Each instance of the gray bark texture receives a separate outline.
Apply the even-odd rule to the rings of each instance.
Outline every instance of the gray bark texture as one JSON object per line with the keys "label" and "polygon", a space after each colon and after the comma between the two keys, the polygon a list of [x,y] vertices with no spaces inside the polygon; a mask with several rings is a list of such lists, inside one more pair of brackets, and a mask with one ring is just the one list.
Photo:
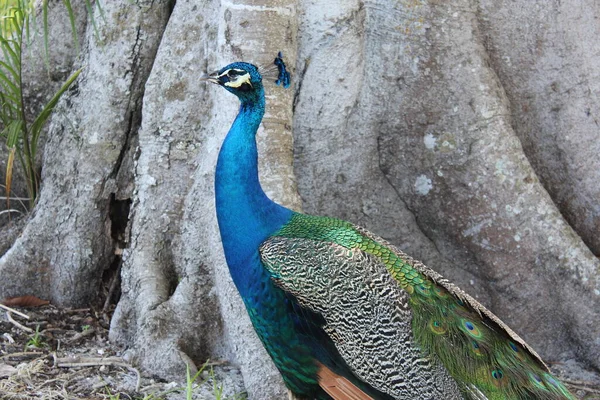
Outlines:
{"label": "gray bark texture", "polygon": [[[286,389],[253,330],[225,265],[214,210],[213,175],[219,147],[237,112],[238,100],[221,89],[199,81],[199,76],[240,59],[268,67],[280,50],[293,74],[293,88],[287,91],[266,82],[267,112],[258,134],[261,180],[268,194],[287,207],[313,214],[340,217],[368,228],[452,280],[496,313],[547,360],[579,363],[594,371],[600,369],[600,165],[600,82],[600,3],[588,0],[575,7],[572,1],[422,0],[334,0],[326,2],[299,0],[200,0],[160,1],[102,1],[105,17],[96,16],[100,35],[96,37],[83,7],[77,8],[82,49],[78,58],[68,45],[52,63],[62,81],[71,69],[84,68],[80,78],[59,104],[48,131],[43,160],[41,196],[19,235],[0,260],[0,298],[31,294],[65,307],[97,303],[104,272],[121,265],[121,295],[111,322],[111,340],[148,374],[171,379],[184,377],[186,362],[200,365],[210,358],[230,361],[224,372],[241,375],[244,384],[232,382],[232,392],[246,390],[251,399],[283,398]],[[68,20],[58,14],[50,41],[63,44]],[[28,88],[31,97],[48,95],[48,82],[34,79]],[[31,69],[47,75],[43,64]]]}

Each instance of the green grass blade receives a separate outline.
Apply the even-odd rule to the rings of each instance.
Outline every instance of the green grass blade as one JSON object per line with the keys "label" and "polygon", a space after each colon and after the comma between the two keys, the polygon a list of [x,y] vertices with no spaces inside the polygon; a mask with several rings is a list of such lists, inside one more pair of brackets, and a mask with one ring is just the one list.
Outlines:
{"label": "green grass blade", "polygon": [[71,1],[69,0],[63,0],[64,5],[67,9],[71,26],[73,41],[75,45],[75,50],[76,54],[79,54],[79,43],[76,24],[75,16],[71,5]]}
{"label": "green grass blade", "polygon": [[[23,157],[23,151],[19,148],[17,148],[16,154],[20,164],[23,171],[27,171],[27,166]],[[28,191],[30,204],[32,203],[32,199],[31,194],[33,189],[31,187],[31,183],[30,179],[26,179],[27,189]]]}
{"label": "green grass blade", "polygon": [[[99,0],[97,0],[95,3],[99,12],[100,16],[102,20],[105,20],[105,14],[103,9],[101,5],[101,1]],[[86,0],[88,1],[90,0]]]}
{"label": "green grass blade", "polygon": [[[34,206],[39,186],[39,179],[35,167],[35,160],[39,138],[44,127],[61,97],[79,76],[81,70],[76,71],[69,78],[45,105],[30,125],[25,116],[21,74],[23,43],[30,43],[37,36],[39,19],[36,20],[35,5],[41,3],[42,9],[44,59],[46,66],[50,70],[49,10],[50,0],[0,0],[0,126],[3,128],[0,135],[8,144],[6,183],[9,195],[12,182],[14,164],[16,160],[21,163],[26,180],[30,201],[30,207]],[[61,0],[67,11],[76,51],[81,52],[72,0]],[[99,0],[95,0],[98,10],[93,9],[93,0],[84,0],[87,11],[90,15],[96,36],[100,38],[93,14],[94,10],[104,17]]]}
{"label": "green grass blade", "polygon": [[14,148],[10,149],[8,158],[7,158],[5,178],[5,189],[6,205],[9,210],[10,208],[10,199],[12,183],[13,173],[13,169],[15,154],[17,150],[15,146]]}
{"label": "green grass blade", "polygon": [[5,93],[0,93],[0,119],[6,127],[7,121],[9,122],[18,118],[20,107],[19,99],[17,99]]}
{"label": "green grass blade", "polygon": [[11,20],[10,21],[13,26],[13,32],[20,37],[23,31],[23,27],[22,24],[24,20],[24,16],[22,6],[17,6],[19,7],[14,7],[10,9],[9,14],[10,12],[10,17],[7,17]]}
{"label": "green grass blade", "polygon": [[[11,40],[10,41],[0,36],[0,45],[2,48],[3,53],[5,57],[5,61],[9,63],[14,69],[20,71],[21,60],[20,53],[20,47],[15,41]],[[15,47],[13,50],[13,46]]]}
{"label": "green grass blade", "polygon": [[16,94],[20,94],[20,91],[17,85],[16,85],[5,75],[1,73],[0,74],[0,81],[2,82],[2,86],[11,91],[13,95]]}
{"label": "green grass blade", "polygon": [[8,128],[7,137],[7,146],[10,148],[15,148],[19,140],[20,134],[22,130],[22,121],[18,120],[13,120],[15,121],[12,121]]}
{"label": "green grass blade", "polygon": [[7,159],[5,178],[5,189],[7,201],[7,207],[11,206],[10,205],[10,196],[12,184],[13,170],[15,155],[17,152],[17,145],[22,129],[22,121],[18,120],[13,120],[6,130],[7,144],[9,151],[9,155]]}
{"label": "green grass blade", "polygon": [[16,82],[20,81],[19,80],[19,74],[14,69],[14,68],[5,62],[0,60],[0,69],[0,73],[4,74],[4,71],[2,71],[2,69],[8,72],[9,72],[12,77],[11,81]]}
{"label": "green grass blade", "polygon": [[50,71],[49,54],[49,36],[48,13],[48,0],[43,0],[42,9],[43,17],[42,15],[43,21],[43,28],[44,50],[44,62],[46,65],[47,71]]}
{"label": "green grass blade", "polygon": [[18,104],[19,104],[17,100],[11,97],[6,95],[4,92],[0,91],[0,119],[2,122],[4,127],[7,127],[12,121],[18,113]]}
{"label": "green grass blade", "polygon": [[1,60],[0,61],[0,67],[7,71],[12,75],[12,79],[14,82],[18,82],[19,80],[19,75],[12,66],[13,65],[10,65]]}
{"label": "green grass blade", "polygon": [[30,129],[31,135],[31,141],[30,145],[32,158],[35,158],[37,147],[37,143],[42,129],[62,95],[66,92],[71,85],[78,77],[82,70],[80,69],[71,75],[68,79],[44,107],[32,124]]}
{"label": "green grass blade", "polygon": [[[94,30],[94,35],[96,38],[96,40],[100,42],[100,36],[97,24],[95,19],[94,16],[93,8],[91,4],[90,0],[84,0],[84,2]],[[98,8],[102,17],[104,19],[104,15],[102,9],[99,5],[99,0],[96,1],[97,5],[98,3]]]}
{"label": "green grass blade", "polygon": [[[24,9],[25,13],[33,17],[29,18],[23,18],[23,27],[27,44],[28,44],[28,47],[31,47],[32,39],[31,34],[36,31],[35,30],[30,28],[35,27],[35,12],[32,12],[28,9]],[[31,7],[31,4],[27,5],[24,5],[24,7]]]}
{"label": "green grass blade", "polygon": [[13,117],[17,114],[20,107],[20,99],[15,98],[3,92],[0,97],[0,104],[2,108],[2,112],[6,112],[6,115],[0,117],[4,122],[5,118],[6,117],[11,120],[15,118]]}
{"label": "green grass blade", "polygon": [[2,13],[0,17],[1,25],[2,28],[0,32],[1,36],[6,38],[14,36],[14,28],[12,22],[12,17],[11,13],[13,8],[6,5],[2,6]]}
{"label": "green grass blade", "polygon": [[14,147],[18,140],[16,142],[14,138],[16,130],[17,134],[21,129],[19,120],[11,120],[0,133],[0,136],[6,138],[7,143],[7,147]]}

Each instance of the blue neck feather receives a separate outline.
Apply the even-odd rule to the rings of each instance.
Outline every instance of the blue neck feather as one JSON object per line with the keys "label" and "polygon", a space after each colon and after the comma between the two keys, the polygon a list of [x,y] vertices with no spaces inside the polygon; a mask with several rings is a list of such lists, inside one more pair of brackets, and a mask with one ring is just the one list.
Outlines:
{"label": "blue neck feather", "polygon": [[257,257],[259,245],[291,218],[292,212],[269,199],[260,186],[258,175],[258,154],[255,136],[263,116],[265,108],[264,90],[261,86],[250,96],[242,98],[239,112],[223,144],[218,157],[215,182],[217,216],[226,259],[233,279],[243,298],[248,294],[251,276],[266,274]]}

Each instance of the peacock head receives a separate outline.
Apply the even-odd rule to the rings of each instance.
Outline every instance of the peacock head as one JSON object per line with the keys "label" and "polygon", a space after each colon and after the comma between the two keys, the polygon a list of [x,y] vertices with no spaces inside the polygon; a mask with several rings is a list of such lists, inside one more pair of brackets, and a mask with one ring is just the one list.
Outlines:
{"label": "peacock head", "polygon": [[255,99],[263,91],[262,78],[257,67],[251,64],[243,62],[236,62],[226,66],[220,70],[215,72],[204,78],[207,81],[220,85],[230,92],[236,95],[242,102]]}

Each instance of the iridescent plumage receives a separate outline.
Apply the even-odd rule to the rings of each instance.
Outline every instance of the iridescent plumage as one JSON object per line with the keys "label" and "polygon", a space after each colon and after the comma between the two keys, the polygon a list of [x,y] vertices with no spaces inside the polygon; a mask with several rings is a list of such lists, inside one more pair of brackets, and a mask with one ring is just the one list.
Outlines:
{"label": "iridescent plumage", "polygon": [[[291,392],[299,398],[378,399],[574,399],[559,381],[551,376],[539,356],[495,316],[471,297],[433,271],[373,234],[348,222],[332,218],[309,216],[293,212],[271,201],[264,193],[258,180],[257,157],[255,135],[264,113],[264,91],[260,74],[254,65],[234,62],[208,78],[238,96],[241,102],[240,111],[229,132],[219,155],[215,182],[217,213],[224,250],[231,274],[257,332]],[[280,55],[275,60],[280,72],[278,83],[290,84]]]}

